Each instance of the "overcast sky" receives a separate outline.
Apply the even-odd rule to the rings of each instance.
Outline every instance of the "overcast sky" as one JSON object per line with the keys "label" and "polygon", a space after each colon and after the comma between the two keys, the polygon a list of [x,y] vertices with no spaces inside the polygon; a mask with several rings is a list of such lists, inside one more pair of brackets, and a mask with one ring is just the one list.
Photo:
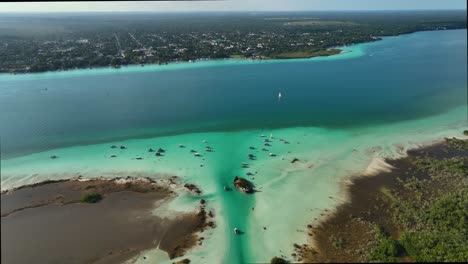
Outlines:
{"label": "overcast sky", "polygon": [[157,12],[196,11],[286,11],[327,10],[405,10],[454,9],[466,9],[466,0],[228,0],[224,1],[163,1],[141,2],[137,1],[119,2],[84,2],[24,3],[0,3],[0,12],[78,12],[85,11],[89,12],[134,11],[153,11]]}

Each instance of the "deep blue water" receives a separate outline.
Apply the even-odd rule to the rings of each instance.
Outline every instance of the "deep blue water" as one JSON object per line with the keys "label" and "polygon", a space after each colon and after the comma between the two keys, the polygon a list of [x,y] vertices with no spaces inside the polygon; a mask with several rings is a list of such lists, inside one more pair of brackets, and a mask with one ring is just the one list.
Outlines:
{"label": "deep blue water", "polygon": [[[333,127],[362,126],[423,117],[443,112],[453,107],[466,103],[467,73],[466,30],[452,30],[414,33],[363,45],[366,55],[352,59],[261,64],[249,64],[167,71],[113,74],[109,75],[83,75],[75,77],[28,80],[0,77],[0,128],[2,158],[67,145],[89,143],[123,137],[132,137],[203,130],[214,130],[300,126],[314,126]],[[277,95],[280,90],[283,95],[282,101],[278,103]]]}

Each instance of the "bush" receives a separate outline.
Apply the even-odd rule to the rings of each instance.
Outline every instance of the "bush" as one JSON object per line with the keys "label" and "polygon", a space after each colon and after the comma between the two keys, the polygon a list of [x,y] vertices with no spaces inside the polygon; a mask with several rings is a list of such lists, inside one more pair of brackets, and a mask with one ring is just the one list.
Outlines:
{"label": "bush", "polygon": [[394,240],[390,237],[386,235],[382,229],[379,226],[375,225],[375,229],[376,233],[375,238],[377,242],[377,246],[373,247],[369,254],[369,260],[372,262],[396,262],[396,258],[399,252],[399,247],[398,242]]}
{"label": "bush", "polygon": [[102,195],[97,193],[93,193],[91,194],[87,194],[83,196],[82,195],[81,202],[86,203],[96,203],[102,200]]}
{"label": "bush", "polygon": [[337,249],[342,249],[344,246],[344,241],[340,237],[338,238],[332,235],[329,239],[333,247],[335,247]]}
{"label": "bush", "polygon": [[468,260],[468,245],[465,238],[468,237],[468,211],[465,209],[468,208],[468,190],[464,189],[458,192],[448,194],[436,201],[428,210],[424,210],[420,218],[426,223],[425,228],[419,231],[413,230],[404,233],[402,237],[401,242],[406,251],[415,261],[420,262],[436,261],[437,262],[462,262]]}

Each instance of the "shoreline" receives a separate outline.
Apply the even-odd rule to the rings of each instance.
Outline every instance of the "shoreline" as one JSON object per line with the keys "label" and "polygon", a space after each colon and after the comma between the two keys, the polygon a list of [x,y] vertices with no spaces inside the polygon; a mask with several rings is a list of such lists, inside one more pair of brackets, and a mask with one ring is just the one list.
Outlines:
{"label": "shoreline", "polygon": [[[0,76],[19,76],[34,75],[38,76],[43,75],[48,75],[58,73],[63,73],[80,71],[101,70],[112,70],[114,71],[122,69],[149,67],[161,67],[185,64],[198,64],[201,62],[233,62],[237,61],[244,62],[250,62],[257,63],[263,61],[270,61],[281,62],[294,60],[305,61],[318,58],[324,58],[338,56],[353,52],[345,49],[352,47],[379,42],[388,38],[403,36],[423,32],[431,32],[457,30],[466,30],[466,28],[459,28],[455,29],[431,30],[423,30],[412,32],[406,32],[396,35],[382,36],[378,36],[371,41],[355,43],[349,45],[337,46],[332,46],[316,52],[317,53],[327,52],[331,50],[339,50],[340,52],[333,54],[316,55],[310,56],[300,57],[270,58],[266,57],[262,58],[245,58],[229,57],[217,59],[201,58],[195,60],[183,61],[173,61],[157,64],[158,63],[138,64],[118,65],[118,67],[112,66],[92,67],[74,68],[52,71],[28,72],[0,72]],[[199,68],[198,66],[193,68]]]}
{"label": "shoreline", "polygon": [[[382,239],[393,240],[398,245],[403,234],[409,232],[399,223],[392,220],[394,203],[395,195],[401,194],[402,185],[413,180],[410,175],[422,181],[429,181],[428,186],[438,188],[431,185],[431,177],[429,172],[421,171],[412,163],[414,159],[423,158],[432,158],[438,160],[454,158],[462,158],[468,156],[467,138],[462,136],[437,140],[407,150],[405,156],[396,159],[388,158],[382,159],[374,157],[365,172],[343,179],[340,184],[341,193],[344,198],[333,208],[325,210],[320,217],[307,225],[307,244],[300,245],[294,244],[294,253],[292,254],[294,261],[319,263],[328,262],[362,262],[377,261],[373,255],[376,247],[380,246],[380,241],[375,238],[382,234]],[[399,247],[395,255],[382,261],[415,261],[414,257],[409,255],[408,250]],[[411,201],[411,193],[405,195],[406,199]],[[409,174],[408,170],[414,172]],[[366,190],[365,194],[362,190]]]}
{"label": "shoreline", "polygon": [[[212,210],[208,212],[204,199],[189,212],[178,212],[170,217],[153,212],[158,208],[166,205],[178,196],[182,189],[194,196],[198,195],[183,187],[176,176],[165,179],[155,179],[131,176],[110,178],[76,178],[60,180],[49,180],[2,191],[2,240],[6,242],[7,248],[2,248],[2,260],[11,263],[23,263],[27,260],[39,259],[50,262],[62,262],[113,263],[139,259],[147,259],[145,252],[156,248],[165,252],[169,259],[183,257],[187,252],[203,242],[202,232],[206,229],[215,227]],[[98,200],[85,200],[93,195],[99,196]],[[38,249],[24,252],[24,247]],[[61,251],[51,250],[60,245]],[[92,246],[86,241],[93,240]]]}
{"label": "shoreline", "polygon": [[[106,138],[100,138],[96,140],[86,139],[88,140],[80,140],[76,142],[58,144],[50,146],[46,149],[37,150],[39,149],[17,151],[14,153],[0,153],[0,161],[5,161],[12,160],[40,153],[50,153],[58,149],[90,146],[94,145],[109,144],[116,142],[124,142],[134,140],[141,140],[165,137],[173,137],[191,134],[218,133],[254,132],[255,131],[270,131],[286,129],[303,128],[335,129],[335,127],[331,126],[274,126],[262,128],[246,127],[233,128],[227,127],[216,128],[213,124],[208,126],[186,130],[180,130],[155,132],[153,133],[149,132],[138,135],[122,136],[114,136]],[[459,106],[455,106],[444,112],[434,115],[418,118],[403,120],[388,121],[380,123],[376,123],[372,124],[373,128],[375,126],[389,125],[394,123],[409,122],[443,115],[449,112],[458,110],[465,107],[461,105]],[[361,128],[363,125],[359,125],[349,128],[356,129]]]}
{"label": "shoreline", "polygon": [[[119,67],[108,66],[80,68],[73,68],[64,70],[50,71],[13,73],[7,72],[0,72],[0,79],[2,76],[15,78],[22,77],[46,78],[50,77],[55,78],[66,78],[73,77],[82,72],[95,72],[91,75],[126,73],[155,72],[160,71],[181,70],[178,68],[185,69],[197,69],[209,67],[230,66],[249,64],[274,63],[295,62],[304,62],[333,57],[333,58],[352,53],[354,52],[348,49],[355,47],[376,42],[374,41],[370,42],[357,43],[352,45],[337,47],[333,49],[339,49],[340,53],[329,55],[325,55],[305,57],[283,58],[265,58],[261,59],[249,58],[234,58],[230,57],[217,59],[200,59],[192,61],[173,61],[162,64],[151,63],[147,64],[134,64],[122,65]],[[64,75],[62,76],[57,76],[57,74]],[[330,49],[326,49],[322,51],[327,51]],[[357,56],[361,56],[359,53]]]}

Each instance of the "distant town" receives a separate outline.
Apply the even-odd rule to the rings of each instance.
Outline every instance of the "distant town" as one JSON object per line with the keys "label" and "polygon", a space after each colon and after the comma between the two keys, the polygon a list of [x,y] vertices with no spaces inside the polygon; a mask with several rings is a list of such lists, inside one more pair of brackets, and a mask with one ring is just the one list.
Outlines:
{"label": "distant town", "polygon": [[[341,52],[337,47],[379,40],[381,36],[389,36],[427,30],[466,29],[466,15],[459,11],[433,12],[428,11],[419,14],[382,12],[356,15],[352,12],[340,13],[331,13],[247,14],[229,13],[225,15],[204,14],[166,15],[146,13],[142,14],[111,15],[105,14],[77,14],[72,18],[38,16],[32,17],[3,17],[2,21],[15,21],[16,30],[9,30],[6,22],[0,30],[0,72],[19,73],[69,70],[79,68],[108,67],[119,67],[125,65],[163,64],[182,61],[193,62],[198,60],[231,58],[248,59],[276,59],[303,58],[332,55]],[[19,18],[25,25],[17,25]]]}

